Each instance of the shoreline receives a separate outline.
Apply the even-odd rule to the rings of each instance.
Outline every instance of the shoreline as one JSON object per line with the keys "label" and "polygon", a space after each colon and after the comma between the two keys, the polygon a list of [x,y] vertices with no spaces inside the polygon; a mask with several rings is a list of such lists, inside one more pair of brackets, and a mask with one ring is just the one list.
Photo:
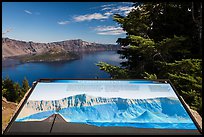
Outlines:
{"label": "shoreline", "polygon": [[[60,57],[54,60],[43,59],[37,60],[38,59],[23,60],[28,57],[33,56],[33,54],[27,54],[25,55],[14,56],[4,57],[2,59],[2,67],[8,67],[12,66],[17,65],[28,63],[47,63],[62,62],[77,60],[81,58],[81,56],[77,55],[75,56],[77,57],[72,57],[68,58],[70,57],[64,58],[60,58]],[[40,54],[36,56],[42,55],[46,55],[44,54]]]}
{"label": "shoreline", "polygon": [[[97,51],[84,51],[78,52],[77,51],[78,55],[75,51],[74,54],[76,54],[77,55],[77,57],[69,58],[60,59],[50,60],[36,60],[22,61],[22,59],[30,56],[35,56],[35,54],[31,54],[19,55],[13,56],[3,57],[2,60],[2,67],[9,67],[22,64],[27,63],[49,63],[64,62],[77,60],[82,58],[84,54],[91,54],[99,52],[110,51],[116,51],[117,53],[117,50],[99,50]],[[39,55],[43,55],[41,54],[36,54]],[[6,64],[7,63],[9,64]]]}

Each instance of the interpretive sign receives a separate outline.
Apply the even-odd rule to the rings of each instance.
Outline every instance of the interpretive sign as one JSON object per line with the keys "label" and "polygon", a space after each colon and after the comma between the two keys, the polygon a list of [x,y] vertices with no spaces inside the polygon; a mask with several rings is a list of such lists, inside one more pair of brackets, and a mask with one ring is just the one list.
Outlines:
{"label": "interpretive sign", "polygon": [[[53,79],[55,80],[39,80],[36,84],[31,93],[23,105],[9,129],[7,129],[7,133],[55,133],[72,134],[76,133],[83,134],[92,133],[96,134],[100,133],[107,134],[153,134],[199,134],[197,125],[175,91],[171,84],[167,81],[159,82],[161,81],[137,80],[61,80]],[[21,126],[27,126],[24,128]],[[123,128],[123,133],[121,130]]]}

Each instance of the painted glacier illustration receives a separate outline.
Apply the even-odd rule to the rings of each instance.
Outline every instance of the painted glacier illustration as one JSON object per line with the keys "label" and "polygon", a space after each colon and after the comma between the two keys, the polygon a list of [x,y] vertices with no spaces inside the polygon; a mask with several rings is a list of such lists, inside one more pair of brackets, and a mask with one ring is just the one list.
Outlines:
{"label": "painted glacier illustration", "polygon": [[58,114],[67,122],[72,122],[92,125],[97,126],[121,126],[125,127],[146,128],[176,129],[197,129],[178,99],[174,97],[161,97],[141,99],[133,99],[116,97],[112,98],[91,96],[87,94],[79,94],[56,100],[47,101],[43,100],[39,101],[32,100],[28,100],[24,106],[23,109],[16,120],[17,122],[32,121],[42,121],[54,114]]}

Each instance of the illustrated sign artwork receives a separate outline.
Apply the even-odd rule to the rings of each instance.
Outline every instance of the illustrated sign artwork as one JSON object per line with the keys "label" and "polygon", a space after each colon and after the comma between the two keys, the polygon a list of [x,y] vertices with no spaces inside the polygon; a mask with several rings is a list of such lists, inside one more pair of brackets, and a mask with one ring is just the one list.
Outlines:
{"label": "illustrated sign artwork", "polygon": [[121,127],[147,128],[168,129],[197,129],[190,117],[182,105],[170,84],[166,83],[155,83],[151,81],[115,80],[57,80],[48,83],[39,81],[15,121],[17,122],[38,121],[44,121],[54,114],[59,115],[65,122],[69,122],[85,124],[102,127],[118,126]]}

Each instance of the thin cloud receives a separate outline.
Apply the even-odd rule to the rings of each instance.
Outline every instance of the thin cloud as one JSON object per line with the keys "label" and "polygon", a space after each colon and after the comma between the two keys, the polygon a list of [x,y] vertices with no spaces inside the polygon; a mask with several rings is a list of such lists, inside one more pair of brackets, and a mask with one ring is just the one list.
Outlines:
{"label": "thin cloud", "polygon": [[122,4],[133,5],[135,3],[133,2],[121,2]]}
{"label": "thin cloud", "polygon": [[102,5],[101,8],[102,8],[101,11],[105,11],[109,10],[109,11],[113,9],[116,5],[117,4],[105,4],[107,5]]}
{"label": "thin cloud", "polygon": [[126,33],[121,30],[113,30],[113,31],[99,32],[96,34],[103,35],[118,35]]}
{"label": "thin cloud", "polygon": [[107,16],[113,15],[113,13],[111,12],[105,12],[104,15]]}
{"label": "thin cloud", "polygon": [[108,7],[115,6],[117,4],[107,4],[105,5],[100,6],[103,7],[101,8]]}
{"label": "thin cloud", "polygon": [[113,8],[109,11],[113,13],[117,13],[121,14],[126,15],[134,9],[135,9],[135,7],[123,6],[119,6],[115,8]]}
{"label": "thin cloud", "polygon": [[117,4],[107,4],[103,5],[94,7],[89,8],[91,9],[95,9],[102,8],[106,8],[107,7],[108,8],[112,6],[115,6]]}
{"label": "thin cloud", "polygon": [[110,10],[112,8],[108,7],[104,7],[102,10],[102,11],[105,10]]}
{"label": "thin cloud", "polygon": [[100,13],[92,13],[94,14],[89,14],[77,16],[74,17],[74,20],[77,22],[88,21],[92,20],[96,20],[107,19],[108,17],[109,16],[105,16]]}
{"label": "thin cloud", "polygon": [[135,7],[131,7],[125,6],[126,7],[121,7],[117,8],[120,10],[118,11],[123,11],[125,15],[129,14],[134,8],[135,10]]}
{"label": "thin cloud", "polygon": [[4,35],[12,31],[13,29],[10,28],[8,29],[4,32],[2,32],[2,35]]}
{"label": "thin cloud", "polygon": [[134,7],[123,6],[119,6],[118,9],[120,11],[129,11],[133,9]]}
{"label": "thin cloud", "polygon": [[57,22],[59,25],[65,25],[69,23],[69,21],[61,21]]}
{"label": "thin cloud", "polygon": [[104,15],[109,16],[114,14],[118,14],[125,15],[125,17],[128,13],[132,12],[130,11],[136,7],[133,7],[133,2],[121,2],[118,4],[112,4],[102,5],[101,8],[102,8],[101,11],[105,11]]}
{"label": "thin cloud", "polygon": [[[108,4],[100,6],[102,8],[101,11],[105,12],[103,13],[97,13],[89,14],[81,15],[73,17],[74,21],[77,22],[87,21],[96,20],[102,20],[107,19],[112,15],[117,13],[118,14],[127,15],[133,8],[134,10],[134,7],[128,6],[115,6],[118,4]],[[129,3],[123,3],[126,4],[131,4]]]}
{"label": "thin cloud", "polygon": [[111,26],[97,26],[97,27],[93,29],[98,32],[97,33],[97,34],[102,35],[118,35],[126,33],[121,27]]}
{"label": "thin cloud", "polygon": [[26,12],[27,14],[31,14],[33,13],[27,10],[24,10],[24,12]]}
{"label": "thin cloud", "polygon": [[93,30],[100,31],[105,31],[116,30],[121,29],[121,27],[111,26],[98,26]]}

